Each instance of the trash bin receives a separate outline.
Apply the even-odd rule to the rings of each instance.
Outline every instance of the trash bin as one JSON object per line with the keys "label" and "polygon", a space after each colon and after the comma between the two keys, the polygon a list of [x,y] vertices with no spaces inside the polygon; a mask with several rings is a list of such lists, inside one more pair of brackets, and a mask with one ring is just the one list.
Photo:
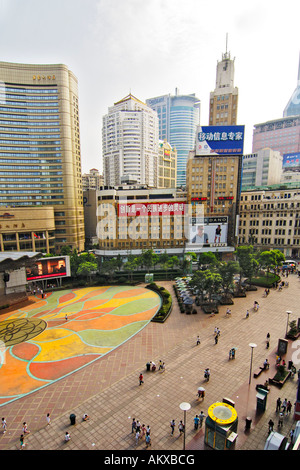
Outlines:
{"label": "trash bin", "polygon": [[251,428],[252,420],[249,416],[248,418],[247,416],[246,421],[245,429],[248,430]]}
{"label": "trash bin", "polygon": [[148,362],[146,365],[147,372],[148,371],[150,371],[151,364]]}
{"label": "trash bin", "polygon": [[70,416],[70,419],[71,425],[75,425],[76,423],[76,415],[72,413]]}

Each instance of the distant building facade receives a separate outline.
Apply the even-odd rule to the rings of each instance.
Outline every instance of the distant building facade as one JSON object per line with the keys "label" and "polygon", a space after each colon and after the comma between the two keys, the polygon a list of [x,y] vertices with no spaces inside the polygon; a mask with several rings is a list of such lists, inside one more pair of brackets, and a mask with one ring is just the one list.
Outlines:
{"label": "distant building facade", "polygon": [[278,249],[284,253],[286,257],[300,257],[300,183],[293,183],[291,184],[269,186],[269,188],[255,188],[241,192],[239,234],[238,239],[240,245],[250,244],[261,250]]}
{"label": "distant building facade", "polygon": [[282,175],[282,168],[283,158],[280,153],[269,148],[266,148],[258,151],[256,153],[243,155],[242,184],[242,189],[257,186],[264,186],[280,183]]}
{"label": "distant building facade", "polygon": [[230,52],[227,52],[222,55],[222,60],[217,63],[216,82],[214,91],[210,93],[209,118],[209,125],[237,125],[238,99],[238,88],[234,86],[234,59],[230,59]]}
{"label": "distant building facade", "polygon": [[90,173],[84,173],[82,176],[82,187],[83,191],[85,191],[89,189],[99,190],[102,185],[103,187],[104,183],[104,179],[102,175],[100,174],[99,170],[93,168],[88,172]]}
{"label": "distant building facade", "polygon": [[158,132],[158,120],[157,113],[144,103],[130,94],[123,99],[115,103],[114,106],[110,107],[107,114],[103,117],[102,138],[104,182],[108,186],[120,185],[122,177],[130,175],[140,184],[144,184],[151,187],[157,187],[157,170],[158,148],[159,137]]}
{"label": "distant building facade", "polygon": [[189,151],[194,148],[195,136],[196,128],[199,122],[199,112],[200,102],[195,94],[185,95],[180,94],[177,88],[174,95],[168,94],[146,100],[147,105],[157,112],[159,120],[159,138],[162,140],[167,139],[171,146],[176,148],[177,152],[177,187],[185,186],[186,182],[186,167]]}
{"label": "distant building facade", "polygon": [[176,180],[177,172],[177,150],[170,145],[166,140],[159,142],[158,153],[158,188],[176,188],[177,178]]}
{"label": "distant building facade", "polygon": [[[0,62],[0,93],[1,97],[0,112],[0,205],[8,208],[8,213],[13,208],[24,208],[24,228],[19,235],[19,246],[21,251],[25,238],[21,234],[31,232],[34,227],[42,233],[53,233],[50,225],[27,227],[31,207],[32,214],[36,214],[35,207],[54,210],[55,228],[55,250],[59,252],[62,247],[67,245],[80,251],[84,250],[84,226],[82,189],[78,94],[78,80],[65,65],[29,64],[19,64]],[[17,237],[18,227],[11,226],[11,236],[6,231],[5,239]],[[3,239],[2,249],[7,246]]]}

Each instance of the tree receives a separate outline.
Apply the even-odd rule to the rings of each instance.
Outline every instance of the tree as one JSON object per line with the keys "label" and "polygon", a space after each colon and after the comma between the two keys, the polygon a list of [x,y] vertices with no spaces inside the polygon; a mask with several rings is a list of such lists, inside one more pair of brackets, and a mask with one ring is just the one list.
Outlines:
{"label": "tree", "polygon": [[215,254],[211,252],[203,252],[205,253],[200,253],[198,259],[198,263],[199,269],[201,266],[208,267],[206,266],[212,267],[216,266],[218,264],[218,260]]}
{"label": "tree", "polygon": [[253,252],[253,245],[248,245],[246,246],[241,246],[237,247],[236,254],[239,263],[240,269],[240,276],[239,287],[241,287],[241,280],[242,276],[243,276],[249,279],[251,284],[251,279],[258,268],[258,263]]}
{"label": "tree", "polygon": [[258,260],[261,267],[267,270],[267,276],[268,276],[271,269],[277,269],[280,263],[285,260],[285,256],[279,250],[275,249],[276,250],[263,251],[265,252],[260,253]]}
{"label": "tree", "polygon": [[140,263],[139,257],[134,257],[134,255],[129,255],[128,260],[124,265],[124,268],[127,272],[128,270],[128,280],[130,275],[131,282],[133,279],[133,273],[136,269],[137,267]]}
{"label": "tree", "polygon": [[235,261],[229,261],[226,263],[224,262],[219,264],[218,269],[219,273],[222,278],[222,285],[224,290],[225,296],[227,296],[230,289],[234,287],[234,275],[238,273],[240,268],[239,267],[239,263]]}
{"label": "tree", "polygon": [[118,260],[114,258],[108,260],[106,260],[102,262],[101,268],[101,272],[104,274],[108,275],[108,276],[111,281],[114,277],[114,275],[118,267]]}
{"label": "tree", "polygon": [[154,253],[152,249],[150,249],[148,250],[142,251],[141,257],[141,261],[142,265],[146,267],[148,271],[148,273],[150,272],[150,268],[154,265],[155,258],[154,257]]}
{"label": "tree", "polygon": [[212,299],[212,294],[217,294],[222,286],[222,278],[220,274],[215,272],[211,272],[210,270],[205,270],[203,271],[196,271],[191,279],[190,284],[195,288],[201,293],[203,300],[203,294],[204,292],[208,293],[210,303]]}
{"label": "tree", "polygon": [[79,266],[77,270],[77,275],[80,276],[86,276],[87,278],[87,280],[91,281],[91,277],[93,273],[97,271],[97,264],[96,262],[84,261]]}

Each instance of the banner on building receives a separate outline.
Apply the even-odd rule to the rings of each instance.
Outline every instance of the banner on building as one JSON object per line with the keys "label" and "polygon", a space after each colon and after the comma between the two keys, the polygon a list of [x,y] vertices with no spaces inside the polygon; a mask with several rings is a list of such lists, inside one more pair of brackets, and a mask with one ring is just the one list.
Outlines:
{"label": "banner on building", "polygon": [[196,156],[223,155],[243,155],[244,139],[244,126],[198,126],[196,134],[196,148],[195,150]]}

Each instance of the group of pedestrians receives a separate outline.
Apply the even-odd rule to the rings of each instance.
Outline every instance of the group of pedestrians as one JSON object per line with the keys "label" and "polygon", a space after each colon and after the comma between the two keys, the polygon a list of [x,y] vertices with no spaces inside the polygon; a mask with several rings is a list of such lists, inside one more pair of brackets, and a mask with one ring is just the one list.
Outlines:
{"label": "group of pedestrians", "polygon": [[131,429],[131,433],[135,435],[135,442],[137,446],[139,444],[138,443],[144,439],[145,439],[146,447],[147,448],[152,445],[151,444],[151,437],[150,432],[151,434],[151,429],[149,425],[145,426],[145,424],[141,424],[140,421],[133,418],[132,421]]}

